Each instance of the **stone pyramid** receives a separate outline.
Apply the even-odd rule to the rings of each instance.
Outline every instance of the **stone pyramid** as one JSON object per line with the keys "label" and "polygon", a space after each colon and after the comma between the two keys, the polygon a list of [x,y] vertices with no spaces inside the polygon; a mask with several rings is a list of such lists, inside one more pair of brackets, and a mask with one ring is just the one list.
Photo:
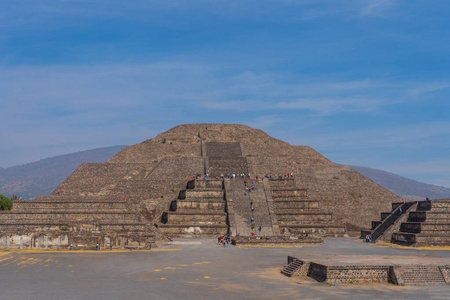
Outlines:
{"label": "stone pyramid", "polygon": [[[145,247],[165,235],[214,235],[227,233],[249,235],[256,233],[269,236],[290,235],[340,235],[346,232],[360,230],[367,226],[369,220],[376,219],[380,212],[390,208],[392,202],[400,202],[397,196],[347,166],[337,165],[307,146],[294,146],[271,137],[262,131],[244,125],[226,124],[189,124],[177,126],[151,139],[124,149],[105,163],[84,163],[48,196],[29,201],[15,201],[11,212],[0,213],[0,247],[69,247],[76,244],[85,247]],[[246,188],[243,179],[227,179],[232,174],[251,174]],[[209,180],[202,180],[207,173]],[[253,187],[253,191],[248,192],[248,187]]]}

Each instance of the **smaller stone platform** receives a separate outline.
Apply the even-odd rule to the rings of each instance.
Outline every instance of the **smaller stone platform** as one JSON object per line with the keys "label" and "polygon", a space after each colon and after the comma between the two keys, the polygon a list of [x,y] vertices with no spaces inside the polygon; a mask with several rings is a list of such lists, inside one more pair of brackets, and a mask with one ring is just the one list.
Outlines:
{"label": "smaller stone platform", "polygon": [[231,243],[234,245],[264,245],[283,246],[287,245],[290,246],[310,244],[319,244],[323,243],[323,239],[319,237],[307,236],[294,237],[282,236],[240,236],[231,238]]}
{"label": "smaller stone platform", "polygon": [[307,276],[324,283],[332,285],[343,283],[390,283],[398,285],[441,285],[450,284],[450,265],[448,260],[436,259],[437,260],[429,259],[422,264],[417,264],[416,260],[403,257],[377,257],[371,256],[368,258],[363,256],[341,257],[335,257],[332,259],[319,260],[315,262],[296,258],[288,255],[287,264],[281,272],[284,276],[292,277]]}

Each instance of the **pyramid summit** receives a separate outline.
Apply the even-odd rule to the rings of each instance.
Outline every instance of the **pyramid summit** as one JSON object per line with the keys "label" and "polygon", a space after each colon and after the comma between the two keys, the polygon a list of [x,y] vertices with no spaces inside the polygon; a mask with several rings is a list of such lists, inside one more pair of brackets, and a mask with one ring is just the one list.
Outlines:
{"label": "pyramid summit", "polygon": [[149,162],[163,157],[176,156],[183,156],[198,157],[215,155],[211,151],[212,144],[210,144],[210,153],[206,154],[205,143],[235,143],[239,143],[242,152],[242,156],[249,157],[262,157],[266,158],[275,153],[279,156],[291,156],[295,163],[333,164],[310,147],[302,146],[291,146],[287,143],[271,137],[263,131],[243,125],[231,124],[188,124],[177,126],[161,134],[154,138],[124,149],[108,161],[111,163],[126,162],[141,163]]}
{"label": "pyramid summit", "polygon": [[299,237],[318,238],[328,235],[342,235],[348,232],[365,228],[370,220],[377,219],[381,211],[390,211],[392,203],[401,201],[397,196],[347,166],[336,165],[309,146],[294,146],[270,136],[260,130],[243,125],[231,124],[188,124],[177,126],[146,141],[125,148],[105,163],[84,163],[48,196],[29,201],[15,201],[11,212],[0,213],[0,243],[3,247],[15,245],[23,247],[63,247],[76,244],[90,246],[98,244],[102,247],[144,247],[168,236],[239,234],[244,237],[256,234],[263,236],[278,237],[294,235]]}

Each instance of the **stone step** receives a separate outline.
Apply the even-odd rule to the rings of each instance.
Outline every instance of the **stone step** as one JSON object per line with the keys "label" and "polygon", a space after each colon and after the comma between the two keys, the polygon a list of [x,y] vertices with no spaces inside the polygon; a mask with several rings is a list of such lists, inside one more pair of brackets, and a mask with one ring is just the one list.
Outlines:
{"label": "stone step", "polygon": [[226,213],[222,212],[218,212],[206,211],[202,214],[196,213],[176,212],[169,212],[168,217],[168,221],[172,224],[180,224],[190,222],[201,224],[221,224],[226,222],[227,217]]}
{"label": "stone step", "polygon": [[79,224],[105,225],[145,225],[145,223],[140,222],[134,219],[130,220],[123,220],[111,219],[107,220],[103,219],[93,220],[75,220],[77,221],[70,220],[40,219],[36,220],[30,219],[25,219],[21,220],[0,220],[0,226],[38,226],[55,225],[57,226],[62,225],[75,226]]}
{"label": "stone step", "polygon": [[273,198],[273,201],[277,203],[285,203],[283,202],[290,203],[303,203],[306,205],[312,205],[317,204],[320,202],[319,200],[305,199],[303,197],[299,197],[295,196],[296,197],[279,197]]}
{"label": "stone step", "polygon": [[225,216],[227,215],[226,212],[219,210],[204,210],[200,209],[194,210],[195,209],[190,209],[182,210],[184,209],[180,209],[176,211],[170,211],[168,212],[169,216],[180,215],[189,215],[193,216],[198,215],[212,215]]}
{"label": "stone step", "polygon": [[175,200],[181,202],[188,203],[192,202],[193,203],[226,203],[225,199],[220,198],[216,197],[214,199],[214,197],[212,198],[199,198],[185,199],[181,199]]}
{"label": "stone step", "polygon": [[372,234],[372,230],[362,230],[361,233],[360,237],[361,239],[365,239],[367,235],[371,235]]}
{"label": "stone step", "polygon": [[446,220],[450,222],[450,211],[448,210],[446,211],[430,211],[426,212],[426,221],[430,221],[433,222],[433,220]]}
{"label": "stone step", "polygon": [[383,222],[381,221],[372,221],[372,225],[371,230],[373,230],[377,227]]}
{"label": "stone step", "polygon": [[297,236],[293,237],[289,236],[282,236],[240,236],[232,238],[232,244],[242,244],[265,245],[263,244],[270,245],[287,245],[314,244],[323,243],[323,239],[319,237],[307,236]]}
{"label": "stone step", "polygon": [[444,213],[450,211],[450,207],[434,207],[430,210],[426,212],[432,212],[437,213],[442,212]]}
{"label": "stone step", "polygon": [[281,216],[298,215],[302,215],[321,216],[327,216],[331,217],[333,215],[330,213],[324,212],[317,209],[304,209],[302,210],[290,210],[280,214]]}
{"label": "stone step", "polygon": [[146,233],[150,232],[147,226],[142,224],[113,224],[109,225],[101,224],[62,224],[33,224],[30,223],[26,224],[22,224],[6,225],[2,224],[2,234],[7,234],[8,232],[12,232],[16,234],[20,232],[40,232],[38,233],[46,232],[50,233],[61,232],[95,232],[99,233],[120,232],[125,232],[130,234],[137,233]]}
{"label": "stone step", "polygon": [[306,198],[308,195],[306,190],[291,189],[287,189],[285,190],[272,190],[272,198],[294,198],[292,197]]}
{"label": "stone step", "polygon": [[95,201],[86,202],[70,201],[51,202],[43,201],[33,201],[21,202],[13,201],[13,211],[31,210],[40,209],[54,210],[57,209],[112,209],[127,209],[127,203],[123,202],[115,201],[117,202]]}
{"label": "stone step", "polygon": [[319,208],[319,202],[317,201],[303,200],[284,200],[282,201],[279,199],[275,200],[274,199],[275,208],[278,209],[302,209],[309,208],[313,209],[315,208]]}
{"label": "stone step", "polygon": [[45,214],[54,213],[58,214],[65,213],[72,213],[79,214],[84,213],[88,214],[97,213],[120,214],[129,212],[130,211],[126,208],[71,208],[67,208],[69,209],[58,207],[60,208],[50,208],[52,209],[39,208],[12,210],[11,213],[16,214],[26,214],[31,212],[33,214]]}
{"label": "stone step", "polygon": [[432,245],[437,246],[441,245],[444,246],[448,246],[450,243],[450,236],[449,232],[443,233],[440,231],[434,231],[429,232],[423,232],[419,234],[416,235],[416,246],[423,246]]}
{"label": "stone step", "polygon": [[307,189],[303,188],[301,189],[295,186],[276,186],[272,187],[271,185],[271,190],[274,191],[298,191],[302,193],[307,192]]}
{"label": "stone step", "polygon": [[210,235],[211,236],[225,235],[228,231],[228,226],[225,224],[209,224],[187,223],[182,224],[162,224],[158,227],[162,232],[171,236],[199,235],[206,236]]}
{"label": "stone step", "polygon": [[110,220],[132,220],[136,219],[136,213],[123,212],[119,213],[115,212],[93,212],[89,213],[85,212],[71,211],[66,212],[58,211],[49,211],[51,212],[39,213],[22,212],[12,213],[0,213],[0,221],[11,220],[36,220],[43,219],[66,220],[71,220],[75,221],[80,220]]}
{"label": "stone step", "polygon": [[227,176],[225,175],[233,174],[248,173],[248,166],[246,157],[223,158],[213,158],[209,157],[209,167],[208,171],[212,178],[221,176],[222,175]]}
{"label": "stone step", "polygon": [[177,201],[195,202],[225,202],[225,201],[224,197],[220,196],[222,197],[206,197],[192,198],[178,199]]}
{"label": "stone step", "polygon": [[284,234],[286,229],[289,233],[293,233],[297,235],[308,234],[332,235],[341,235],[345,233],[345,227],[341,226],[326,224],[298,224],[280,224],[280,234]]}
{"label": "stone step", "polygon": [[185,199],[194,199],[203,198],[201,199],[210,198],[219,198],[223,199],[224,195],[223,190],[219,189],[193,189],[191,190],[186,190],[185,195]]}
{"label": "stone step", "polygon": [[420,211],[441,211],[445,212],[450,210],[450,199],[437,199],[439,200],[423,201],[419,201],[417,210]]}
{"label": "stone step", "polygon": [[224,200],[214,201],[194,201],[184,200],[181,200],[177,201],[177,210],[182,209],[188,209],[215,210],[220,210],[224,211],[226,206],[226,202]]}
{"label": "stone step", "polygon": [[420,233],[422,229],[422,223],[420,222],[402,222],[400,225],[400,232],[405,233]]}
{"label": "stone step", "polygon": [[49,195],[47,196],[39,196],[32,200],[14,200],[14,202],[21,203],[60,203],[58,202],[67,203],[73,202],[86,203],[128,203],[123,198],[123,196],[114,196],[110,195],[106,196],[107,195],[101,196],[81,196],[77,195],[75,196],[71,195],[67,196],[63,195]]}
{"label": "stone step", "polygon": [[450,222],[450,211],[443,212],[423,211],[413,211],[415,212],[410,212],[408,218],[408,222],[423,222],[427,221],[445,223],[448,221]]}
{"label": "stone step", "polygon": [[195,189],[217,189],[222,190],[223,188],[223,180],[195,180],[194,187],[195,185]]}
{"label": "stone step", "polygon": [[311,213],[315,211],[318,212],[323,213],[317,208],[275,208],[275,214],[277,215],[281,215],[300,214]]}
{"label": "stone step", "polygon": [[209,158],[220,157],[230,158],[237,157],[241,156],[242,154],[241,146],[239,142],[206,142],[204,143],[206,154]]}
{"label": "stone step", "polygon": [[305,224],[330,221],[332,220],[332,215],[327,213],[292,213],[290,214],[277,214],[277,220],[280,225],[294,222],[298,222],[300,224]]}
{"label": "stone step", "polygon": [[392,207],[391,212],[395,211],[397,208],[404,204],[404,202],[395,202],[391,204]]}
{"label": "stone step", "polygon": [[416,234],[412,233],[408,233],[396,232],[394,233],[393,233],[391,238],[391,242],[397,244],[407,246],[415,245],[416,241]]}
{"label": "stone step", "polygon": [[381,217],[380,215],[380,220],[383,221],[393,213],[389,212],[382,212],[380,213]]}
{"label": "stone step", "polygon": [[400,232],[417,233],[425,233],[429,231],[431,232],[435,232],[439,231],[441,233],[439,234],[446,233],[450,233],[450,223],[443,223],[421,222],[405,222],[403,223],[402,223],[400,228]]}
{"label": "stone step", "polygon": [[297,260],[292,261],[291,263],[286,266],[285,267],[280,273],[288,277],[291,277],[293,273],[303,266],[303,261],[297,259]]}
{"label": "stone step", "polygon": [[438,266],[396,266],[395,269],[395,274],[399,283],[403,285],[418,285],[441,284],[445,284],[445,280]]}
{"label": "stone step", "polygon": [[271,189],[275,189],[281,187],[290,187],[295,188],[295,180],[294,178],[284,179],[277,179],[271,178],[273,179],[269,179],[269,184],[270,182]]}
{"label": "stone step", "polygon": [[207,228],[226,228],[227,226],[227,224],[201,224],[194,222],[185,222],[187,223],[173,224],[162,224],[158,225],[158,228],[169,228],[186,227],[197,226]]}

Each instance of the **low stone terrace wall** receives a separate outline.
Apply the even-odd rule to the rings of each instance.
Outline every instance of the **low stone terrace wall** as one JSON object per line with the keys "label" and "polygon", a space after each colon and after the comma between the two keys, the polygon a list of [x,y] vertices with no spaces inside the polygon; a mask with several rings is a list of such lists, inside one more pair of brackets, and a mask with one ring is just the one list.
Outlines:
{"label": "low stone terrace wall", "polygon": [[237,237],[231,237],[232,244],[237,245],[247,245],[245,244],[253,245],[257,244],[274,245],[283,245],[306,244],[314,244],[323,243],[322,239],[318,237],[302,236],[298,237],[276,236],[263,236],[259,237],[257,236],[253,237],[243,236]]}
{"label": "low stone terrace wall", "polygon": [[308,276],[320,282],[323,282],[331,285],[343,283],[392,283],[400,285],[420,285],[443,284],[450,284],[450,275],[449,277],[450,266],[446,265],[439,266],[435,265],[327,265],[319,263],[300,260],[292,256],[288,256],[288,264],[281,273],[287,276]]}

